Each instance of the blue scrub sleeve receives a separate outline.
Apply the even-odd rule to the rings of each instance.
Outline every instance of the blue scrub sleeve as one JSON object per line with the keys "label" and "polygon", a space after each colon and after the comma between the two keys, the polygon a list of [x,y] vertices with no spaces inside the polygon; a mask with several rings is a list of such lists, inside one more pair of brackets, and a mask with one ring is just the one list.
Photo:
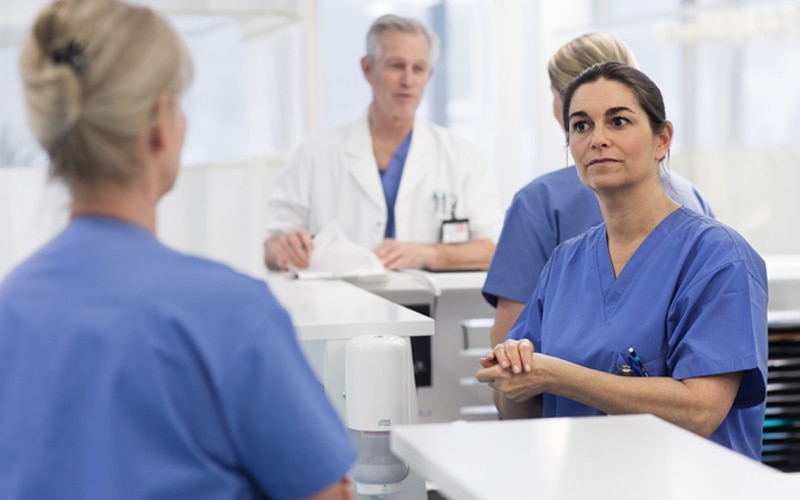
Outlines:
{"label": "blue scrub sleeve", "polygon": [[740,260],[728,263],[700,275],[687,289],[679,291],[668,313],[669,351],[667,362],[674,378],[680,380],[693,377],[744,371],[743,378],[733,406],[737,408],[746,408],[763,402],[766,396],[767,322],[766,269],[759,270],[757,264]]}
{"label": "blue scrub sleeve", "polygon": [[329,402],[321,384],[305,361],[287,313],[276,304],[268,313],[262,329],[252,334],[253,342],[239,354],[219,396],[225,400],[224,406],[231,438],[250,475],[272,499],[302,498],[316,493],[333,484],[346,475],[355,459],[355,451],[337,414]]}
{"label": "blue scrub sleeve", "polygon": [[493,307],[497,306],[498,296],[521,303],[527,303],[536,286],[540,274],[551,253],[558,243],[556,230],[552,218],[548,216],[550,208],[537,206],[540,196],[525,195],[524,191],[519,191],[507,211],[502,231],[482,290],[484,297]]}

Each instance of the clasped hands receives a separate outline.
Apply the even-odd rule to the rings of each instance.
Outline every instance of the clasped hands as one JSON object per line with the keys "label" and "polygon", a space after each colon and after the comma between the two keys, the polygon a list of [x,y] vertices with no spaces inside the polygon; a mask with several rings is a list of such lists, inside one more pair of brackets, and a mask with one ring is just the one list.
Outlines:
{"label": "clasped hands", "polygon": [[517,402],[525,401],[544,392],[543,381],[540,370],[535,361],[541,361],[541,355],[534,352],[534,346],[529,339],[515,340],[509,339],[497,345],[484,357],[480,359],[481,368],[476,375],[477,380],[504,394],[508,398]]}

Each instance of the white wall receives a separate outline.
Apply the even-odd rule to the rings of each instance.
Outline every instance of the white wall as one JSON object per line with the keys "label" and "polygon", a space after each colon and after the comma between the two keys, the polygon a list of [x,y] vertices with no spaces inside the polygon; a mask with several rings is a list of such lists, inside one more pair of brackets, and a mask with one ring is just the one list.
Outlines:
{"label": "white wall", "polygon": [[68,216],[68,206],[69,198],[65,188],[61,184],[48,181],[46,169],[29,167],[0,168],[0,280],[16,264],[44,243],[66,223]]}
{"label": "white wall", "polygon": [[[264,270],[262,249],[267,194],[284,163],[276,160],[224,165],[197,166],[183,169],[174,188],[159,204],[157,216],[157,231],[159,239],[169,246],[184,252],[222,261],[240,270],[254,274],[261,274]],[[61,184],[47,181],[46,170],[42,168],[0,168],[0,275],[0,279],[18,263],[51,238],[67,224],[69,216],[69,195]]]}
{"label": "white wall", "polygon": [[170,246],[185,252],[219,260],[243,271],[259,274],[263,272],[263,244],[266,214],[266,202],[269,191],[284,164],[276,160],[271,162],[253,161],[240,164],[200,166],[183,169],[175,187],[161,202],[158,209],[158,234],[160,239]]}
{"label": "white wall", "polygon": [[[679,0],[648,4],[628,0],[447,0],[465,14],[448,30],[461,35],[451,53],[449,88],[457,102],[448,103],[453,128],[479,143],[499,182],[504,201],[532,177],[567,165],[565,141],[552,115],[550,90],[545,69],[548,58],[561,44],[585,32],[598,29],[611,30],[632,46],[642,68],[661,85],[676,132],[671,167],[693,180],[709,198],[720,220],[736,228],[763,254],[800,253],[800,231],[795,231],[794,214],[800,213],[800,198],[794,191],[800,180],[800,153],[792,126],[800,101],[792,83],[800,80],[800,36],[787,23],[800,23],[800,0],[776,1],[777,10],[758,4],[741,10],[744,14],[724,14],[722,28],[707,31],[689,23],[681,30]],[[159,217],[163,239],[181,249],[218,258],[245,268],[260,265],[261,233],[267,189],[282,160],[245,160],[241,158],[286,158],[315,122],[327,127],[351,119],[363,110],[366,87],[357,68],[369,17],[362,11],[354,21],[362,28],[336,31],[330,25],[320,26],[320,80],[307,86],[304,78],[316,72],[303,65],[315,63],[299,23],[245,41],[245,51],[224,70],[238,72],[225,86],[228,101],[235,94],[243,103],[239,118],[225,128],[242,125],[236,142],[214,134],[196,141],[216,141],[213,148],[192,148],[190,159],[205,166],[185,168],[175,192],[166,198]],[[66,215],[57,213],[58,199],[45,201],[44,171],[0,168],[0,272],[40,243]],[[213,32],[189,26],[190,45],[194,46],[200,75],[213,75],[222,63],[218,52],[212,58],[204,47],[232,39],[230,26],[222,24]],[[406,4],[406,15],[422,9],[426,2],[383,2],[318,0],[321,13],[360,7],[389,9]],[[204,123],[213,122],[213,110],[231,106],[211,106],[210,97],[198,91],[210,87],[206,81],[186,103],[205,112]],[[3,110],[17,109],[21,97],[11,95],[17,87],[5,85],[2,100],[17,103]],[[348,38],[344,48],[356,53],[337,52],[329,37]],[[695,19],[718,24],[712,8]],[[641,15],[645,8],[664,10],[664,16]],[[211,154],[218,149],[227,151],[230,157],[220,158]],[[0,51],[0,62],[17,57]],[[784,14],[767,23],[770,11]],[[691,66],[692,50],[698,63]],[[212,33],[208,41],[200,34]]]}

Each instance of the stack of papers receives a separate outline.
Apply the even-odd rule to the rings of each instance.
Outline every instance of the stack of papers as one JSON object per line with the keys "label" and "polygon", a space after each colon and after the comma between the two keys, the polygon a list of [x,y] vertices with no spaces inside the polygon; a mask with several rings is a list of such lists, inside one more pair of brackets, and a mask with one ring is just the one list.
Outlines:
{"label": "stack of papers", "polygon": [[305,269],[290,269],[296,279],[330,279],[383,276],[388,273],[378,257],[371,249],[358,245],[351,241],[335,223],[331,223],[314,236],[314,249],[311,254],[309,267]]}

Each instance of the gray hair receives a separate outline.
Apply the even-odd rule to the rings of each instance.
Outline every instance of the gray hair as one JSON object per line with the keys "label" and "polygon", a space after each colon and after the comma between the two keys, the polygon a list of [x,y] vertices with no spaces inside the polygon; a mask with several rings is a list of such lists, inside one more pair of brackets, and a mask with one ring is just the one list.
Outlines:
{"label": "gray hair", "polygon": [[373,23],[368,32],[366,40],[367,56],[370,62],[373,63],[380,57],[378,40],[381,33],[391,30],[414,34],[424,34],[429,44],[429,67],[434,67],[439,54],[439,48],[440,42],[438,36],[427,28],[423,23],[416,19],[412,18],[403,17],[391,14],[386,14],[376,19]]}

